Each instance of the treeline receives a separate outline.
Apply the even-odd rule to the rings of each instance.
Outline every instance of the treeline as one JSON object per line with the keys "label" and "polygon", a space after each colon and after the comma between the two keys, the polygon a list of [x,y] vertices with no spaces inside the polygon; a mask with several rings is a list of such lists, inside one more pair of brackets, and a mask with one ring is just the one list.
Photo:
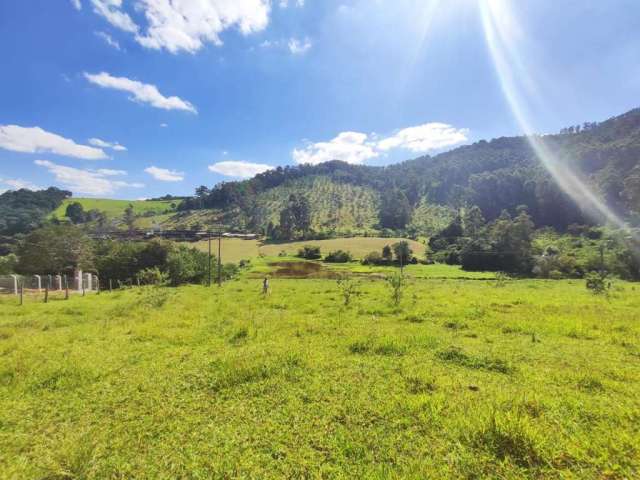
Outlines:
{"label": "treeline", "polygon": [[472,207],[456,217],[447,227],[429,240],[428,258],[435,262],[461,265],[463,269],[470,271],[499,271],[517,275],[556,279],[563,278],[582,278],[590,272],[598,271],[603,275],[612,275],[628,280],[640,280],[640,244],[638,232],[633,233],[620,230],[610,230],[584,225],[570,225],[564,238],[569,240],[560,248],[545,239],[545,230],[536,231],[531,217],[528,213],[526,207],[522,206],[514,218],[505,209],[496,220],[487,222],[478,207]]}
{"label": "treeline", "polygon": [[[571,224],[583,224],[592,221],[570,197],[566,195],[539,160],[526,137],[514,137],[482,141],[432,157],[428,156],[386,167],[375,167],[352,165],[337,161],[322,164],[280,167],[239,182],[225,182],[211,188],[200,186],[193,197],[184,201],[179,208],[184,210],[199,209],[239,210],[249,215],[260,210],[256,202],[261,193],[310,176],[325,176],[333,181],[371,188],[380,194],[379,219],[378,229],[403,230],[410,223],[413,212],[425,203],[457,208],[476,204],[488,221],[496,220],[504,209],[516,216],[518,206],[525,205],[534,224],[539,227],[548,226],[564,231]],[[543,140],[556,159],[570,165],[573,170],[588,180],[592,189],[599,194],[614,211],[625,218],[636,218],[640,213],[640,108],[598,124],[590,123],[564,130],[558,135],[545,136]],[[259,219],[255,218],[248,225],[260,226]]]}
{"label": "treeline", "polygon": [[[216,277],[217,259],[192,247],[162,240],[134,241],[93,240],[79,227],[69,224],[54,224],[32,231],[19,242],[15,255],[0,258],[0,269],[4,274],[15,273],[26,275],[71,274],[77,269],[94,273],[105,281],[133,283],[139,280],[143,283],[166,284],[174,286],[185,284],[202,284],[208,281],[210,270]],[[238,267],[234,264],[224,264],[222,271],[222,280],[235,276]]]}

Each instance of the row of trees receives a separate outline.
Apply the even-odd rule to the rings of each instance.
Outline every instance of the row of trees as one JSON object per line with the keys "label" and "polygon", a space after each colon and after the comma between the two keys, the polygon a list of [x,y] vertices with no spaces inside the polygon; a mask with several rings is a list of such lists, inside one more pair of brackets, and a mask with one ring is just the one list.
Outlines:
{"label": "row of trees", "polygon": [[[534,275],[545,278],[583,277],[590,271],[607,271],[628,280],[640,280],[640,243],[633,235],[618,231],[607,233],[606,238],[602,231],[588,226],[572,225],[567,229],[574,238],[573,250],[557,248],[549,245],[545,247],[534,247],[534,224],[525,207],[520,207],[516,216],[512,217],[506,210],[496,219],[488,223],[477,206],[462,211],[445,229],[429,239],[430,258],[434,261],[451,264],[459,264],[467,271],[501,271],[522,275]],[[597,239],[599,248],[580,260],[576,256],[576,250]]]}
{"label": "row of trees", "polygon": [[401,241],[390,245],[384,246],[381,252],[374,251],[366,255],[362,262],[365,265],[396,265],[400,266],[418,263],[418,259],[413,256],[413,252],[408,242],[406,241]]}
{"label": "row of trees", "polygon": [[[191,247],[161,240],[144,241],[117,241],[105,240],[93,241],[77,226],[60,224],[48,226],[34,231],[27,235],[18,247],[11,269],[17,273],[26,274],[70,274],[76,269],[93,272],[102,278],[125,281],[154,276],[149,272],[157,271],[173,286],[190,283],[201,284],[208,278],[210,270],[216,272],[216,258]],[[223,279],[233,276],[236,272],[236,267],[231,263],[223,268]]]}
{"label": "row of trees", "polygon": [[65,216],[74,224],[82,224],[95,221],[98,226],[104,228],[107,224],[107,215],[103,212],[97,209],[91,209],[86,211],[81,203],[77,202],[72,202],[67,205],[65,212]]}

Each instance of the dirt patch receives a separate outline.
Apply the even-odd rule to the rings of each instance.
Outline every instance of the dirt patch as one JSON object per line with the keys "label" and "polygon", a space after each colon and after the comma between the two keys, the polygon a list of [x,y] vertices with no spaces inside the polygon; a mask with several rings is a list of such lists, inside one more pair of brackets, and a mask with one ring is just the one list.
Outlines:
{"label": "dirt patch", "polygon": [[320,264],[311,262],[305,262],[288,261],[284,262],[275,262],[267,264],[276,270],[269,275],[279,278],[335,278],[337,274],[326,269]]}

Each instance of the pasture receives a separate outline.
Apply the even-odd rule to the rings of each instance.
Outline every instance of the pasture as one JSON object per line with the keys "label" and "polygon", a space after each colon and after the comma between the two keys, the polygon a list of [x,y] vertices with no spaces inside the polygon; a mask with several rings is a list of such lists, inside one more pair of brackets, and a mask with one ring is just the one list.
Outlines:
{"label": "pasture", "polygon": [[[297,242],[277,243],[271,243],[265,244],[260,247],[260,253],[267,256],[276,256],[283,252],[288,255],[295,255],[299,249],[306,245],[316,245],[320,247],[323,255],[336,250],[348,251],[353,255],[355,259],[361,259],[369,253],[373,251],[380,252],[384,246],[396,243],[406,239],[398,238],[366,237],[350,237],[348,238],[339,238],[323,240],[313,240]],[[424,258],[425,245],[413,240],[407,240],[415,256],[419,258]]]}
{"label": "pasture", "polygon": [[[340,249],[351,252],[355,259],[361,259],[367,254],[373,251],[380,252],[385,245],[391,245],[405,239],[395,238],[367,237],[352,237],[323,240],[313,240],[296,242],[276,243],[264,243],[258,240],[247,240],[235,238],[222,238],[222,262],[237,262],[261,256],[275,257],[281,254],[291,257],[296,255],[299,249],[306,245],[316,245],[320,247],[323,256],[332,251]],[[415,256],[423,259],[426,246],[413,240],[405,240],[409,242]],[[200,241],[192,245],[203,251],[208,251],[208,241]],[[217,240],[213,239],[212,244],[212,252],[217,255]]]}
{"label": "pasture", "polygon": [[263,298],[259,277],[276,259],[267,259],[221,287],[140,288],[17,307],[13,299],[0,299],[0,478],[576,478],[638,478],[640,463],[640,300],[637,285],[617,281],[608,297],[591,295],[582,281],[504,280],[471,280],[441,277],[444,271],[411,275],[399,306],[392,305],[386,281],[374,274],[354,277],[358,287],[348,307],[344,305],[342,291],[334,279],[271,279],[271,293]]}
{"label": "pasture", "polygon": [[126,208],[131,204],[136,215],[155,214],[160,215],[167,211],[175,210],[172,204],[177,205],[181,201],[169,201],[123,200],[88,198],[71,198],[63,201],[61,205],[50,215],[53,217],[64,218],[67,206],[71,203],[80,203],[83,207],[85,211],[96,209],[104,212],[109,219],[118,218],[122,217]]}

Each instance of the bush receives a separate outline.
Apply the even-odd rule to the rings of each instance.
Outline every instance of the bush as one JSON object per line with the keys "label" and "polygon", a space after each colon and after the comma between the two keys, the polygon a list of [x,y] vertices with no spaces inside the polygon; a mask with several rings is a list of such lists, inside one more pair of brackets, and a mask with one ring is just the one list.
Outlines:
{"label": "bush", "polygon": [[[208,277],[209,272],[208,255],[195,249],[181,245],[169,252],[166,268],[171,285],[176,286],[189,283],[202,284]],[[212,272],[215,272],[215,265],[211,265]],[[212,256],[212,263],[216,260]]]}
{"label": "bush", "polygon": [[532,271],[537,277],[554,279],[570,277],[572,278],[580,276],[580,271],[574,258],[570,256],[560,254],[554,247],[547,247],[544,254],[535,258],[535,265]]}
{"label": "bush", "polygon": [[331,252],[325,256],[324,261],[331,263],[345,263],[352,262],[353,258],[350,252],[342,251],[344,250],[338,250]]}
{"label": "bush", "polygon": [[17,265],[18,260],[15,254],[10,254],[6,256],[0,257],[0,275],[6,275],[13,274]]}
{"label": "bush", "polygon": [[231,280],[237,276],[240,270],[239,266],[233,263],[227,263],[223,265],[221,272],[221,276],[223,281]]}
{"label": "bush", "polygon": [[405,282],[403,275],[397,273],[387,277],[386,280],[390,290],[391,298],[393,304],[397,307],[400,303],[402,299]]}
{"label": "bush", "polygon": [[157,267],[148,268],[138,272],[137,277],[141,284],[146,285],[153,285],[157,286],[166,285],[168,282],[168,275]]}
{"label": "bush", "polygon": [[351,302],[351,297],[359,295],[359,283],[354,282],[350,277],[346,276],[337,280],[337,284],[344,301],[344,306],[349,306]]}
{"label": "bush", "polygon": [[319,246],[305,245],[298,252],[297,256],[309,260],[316,260],[321,258],[321,250]]}
{"label": "bush", "polygon": [[100,277],[105,279],[124,280],[135,278],[144,270],[157,268],[166,273],[167,259],[171,251],[177,248],[174,244],[160,240],[153,240],[149,242],[131,241],[108,241],[98,243],[95,249],[95,263]]}
{"label": "bush", "polygon": [[386,262],[382,257],[382,256],[379,252],[375,251],[373,251],[366,255],[361,262],[364,265],[382,265],[386,263]]}
{"label": "bush", "polygon": [[586,283],[586,288],[596,295],[602,294],[606,293],[610,286],[610,282],[607,281],[607,276],[605,273],[601,273],[591,272],[585,277]]}

